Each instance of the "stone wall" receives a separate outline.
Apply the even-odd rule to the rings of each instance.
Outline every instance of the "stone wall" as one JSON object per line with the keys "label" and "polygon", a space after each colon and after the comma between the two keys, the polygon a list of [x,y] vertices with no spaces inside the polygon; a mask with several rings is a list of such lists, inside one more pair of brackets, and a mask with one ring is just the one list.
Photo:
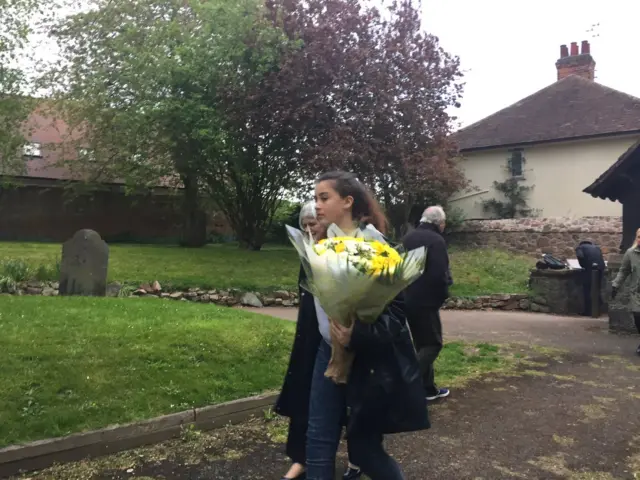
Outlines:
{"label": "stone wall", "polygon": [[[539,298],[547,306],[550,313],[565,315],[579,315],[583,313],[584,309],[583,284],[584,274],[582,270],[536,270],[531,270],[530,279],[530,288],[534,299]],[[608,307],[606,302],[609,296],[610,288],[610,283],[608,279],[608,274],[605,273],[601,287],[601,297],[604,303],[601,308],[601,313],[606,312]]]}
{"label": "stone wall", "polygon": [[[515,294],[496,294],[472,297],[450,297],[442,308],[448,310],[521,311],[538,313],[574,315],[582,312],[582,293],[580,279],[576,271],[555,272],[547,270],[532,272],[532,284],[534,288],[531,293]],[[112,297],[128,297],[153,298],[177,301],[202,303],[233,307],[297,307],[299,303],[298,292],[283,290],[267,292],[250,292],[234,289],[204,289],[195,287],[181,290],[165,289],[156,281],[149,285],[142,285],[135,287],[114,282],[108,285],[106,295]],[[59,282],[28,281],[11,284],[0,284],[0,295],[28,295],[59,296]],[[609,282],[603,288],[603,298],[608,298]]]}
{"label": "stone wall", "polygon": [[[141,285],[135,288],[129,285],[124,286],[117,282],[110,283],[106,289],[106,295],[110,297],[124,297],[157,298],[178,301],[187,301],[201,303],[208,303],[225,306],[244,306],[260,308],[264,306],[293,307],[299,304],[298,292],[294,291],[280,290],[269,292],[251,292],[234,289],[206,289],[194,287],[182,290],[168,289],[163,289],[159,282],[156,281],[149,285]],[[53,281],[30,281],[4,284],[0,284],[0,295],[38,295],[54,297],[60,295],[59,282]]]}
{"label": "stone wall", "polygon": [[622,217],[582,217],[578,218],[556,217],[554,218],[530,218],[499,220],[474,220],[466,221],[458,228],[449,234],[451,244],[477,248],[499,248],[538,256],[544,253],[549,253],[562,259],[575,258],[575,248],[581,240],[590,240],[599,245],[605,255],[619,250],[622,233]]}

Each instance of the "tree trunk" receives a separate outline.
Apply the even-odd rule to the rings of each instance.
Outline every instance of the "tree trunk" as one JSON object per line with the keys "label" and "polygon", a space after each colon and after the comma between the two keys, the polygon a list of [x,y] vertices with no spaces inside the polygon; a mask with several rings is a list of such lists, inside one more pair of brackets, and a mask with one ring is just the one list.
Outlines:
{"label": "tree trunk", "polygon": [[206,229],[206,213],[201,209],[198,184],[196,176],[192,174],[182,175],[182,179],[184,186],[183,211],[183,218],[182,235],[180,245],[186,247],[201,247],[207,244]]}
{"label": "tree trunk", "polygon": [[238,239],[240,248],[248,250],[257,251],[261,250],[264,243],[264,234],[261,232],[257,232],[255,228],[250,228],[244,227],[238,234]]}

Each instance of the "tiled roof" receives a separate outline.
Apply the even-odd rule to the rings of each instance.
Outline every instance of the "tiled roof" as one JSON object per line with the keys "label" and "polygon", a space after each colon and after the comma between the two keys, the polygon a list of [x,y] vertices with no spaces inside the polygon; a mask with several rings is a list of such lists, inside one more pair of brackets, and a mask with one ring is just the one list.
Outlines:
{"label": "tiled roof", "polygon": [[606,199],[617,201],[624,195],[629,188],[633,188],[633,176],[628,174],[640,167],[640,140],[634,144],[612,165],[589,186],[582,191],[597,198]]}
{"label": "tiled roof", "polygon": [[640,99],[575,75],[571,75],[488,117],[464,128],[455,133],[453,137],[457,142],[461,151],[555,141],[561,140],[618,134],[640,131]]}

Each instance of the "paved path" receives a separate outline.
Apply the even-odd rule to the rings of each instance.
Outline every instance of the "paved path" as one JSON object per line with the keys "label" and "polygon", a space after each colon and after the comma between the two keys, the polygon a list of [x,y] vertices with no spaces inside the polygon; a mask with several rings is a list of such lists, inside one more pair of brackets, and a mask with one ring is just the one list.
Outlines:
{"label": "paved path", "polygon": [[[595,319],[580,317],[567,317],[534,313],[494,311],[468,311],[442,310],[443,329],[446,339],[457,338],[474,341],[486,341],[495,343],[523,342],[579,350],[596,354],[627,354],[637,346],[637,341],[631,336],[620,336],[607,334],[608,326],[606,317]],[[285,319],[295,321],[297,317],[297,309],[289,308],[265,308],[250,310]]]}
{"label": "paved path", "polygon": [[[540,346],[562,348],[562,352],[536,348],[537,363],[529,363],[511,376],[488,376],[452,393],[451,397],[430,408],[433,426],[429,431],[391,436],[387,440],[388,450],[400,461],[408,480],[488,480],[505,479],[640,480],[640,359],[633,354],[639,338],[608,334],[606,319],[588,319],[508,312],[444,311],[443,320],[446,337],[505,344],[517,342]],[[108,480],[137,478],[194,480],[215,479],[278,479],[288,466],[283,451],[283,423],[273,422],[266,427],[262,419],[249,424],[203,435],[198,442],[186,444],[179,442],[128,453],[126,458],[145,458],[144,462],[127,472],[125,468],[92,468],[92,478]],[[268,309],[261,313],[294,319],[294,309]],[[33,480],[65,478],[58,476],[33,476]],[[346,461],[342,450],[341,462]]]}

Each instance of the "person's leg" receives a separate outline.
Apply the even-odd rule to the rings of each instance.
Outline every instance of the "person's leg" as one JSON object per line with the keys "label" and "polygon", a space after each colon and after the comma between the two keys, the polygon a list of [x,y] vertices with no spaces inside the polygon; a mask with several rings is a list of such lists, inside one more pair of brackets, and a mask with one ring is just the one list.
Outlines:
{"label": "person's leg", "polygon": [[599,271],[599,289],[598,293],[599,309],[601,313],[603,311],[604,303],[605,303],[603,299],[602,294],[604,283],[604,271],[600,270]]}
{"label": "person's leg", "polygon": [[583,273],[583,300],[584,304],[583,315],[586,316],[591,316],[592,312],[591,297],[591,270],[585,270],[581,273]]}
{"label": "person's leg", "polygon": [[[639,334],[640,334],[640,312],[635,312],[633,313],[636,327]],[[638,355],[640,355],[640,344],[637,348],[636,353]]]}
{"label": "person's leg", "polygon": [[305,471],[306,457],[306,442],[307,418],[301,419],[297,417],[293,417],[290,421],[286,446],[286,454],[292,461],[292,465],[284,478],[293,479],[300,476]]}
{"label": "person's leg", "polygon": [[309,407],[309,417],[307,433],[306,461],[307,480],[333,480],[335,473],[335,459],[342,428],[341,422],[346,408],[344,387],[336,384],[324,375],[331,356],[331,347],[322,340],[317,355],[313,374]]}
{"label": "person's leg", "polygon": [[423,380],[426,396],[431,397],[438,395],[439,390],[435,383],[435,379],[434,364],[443,346],[442,331],[441,321],[438,309],[429,309],[425,311],[424,324],[421,329],[420,347],[417,348],[418,354],[418,359],[423,376]]}
{"label": "person's leg", "polygon": [[368,433],[348,436],[348,447],[354,460],[360,467],[363,473],[368,476],[371,480],[403,480],[404,476],[398,464],[383,448],[383,438],[382,434]]}

